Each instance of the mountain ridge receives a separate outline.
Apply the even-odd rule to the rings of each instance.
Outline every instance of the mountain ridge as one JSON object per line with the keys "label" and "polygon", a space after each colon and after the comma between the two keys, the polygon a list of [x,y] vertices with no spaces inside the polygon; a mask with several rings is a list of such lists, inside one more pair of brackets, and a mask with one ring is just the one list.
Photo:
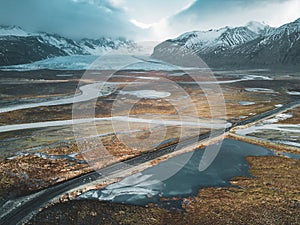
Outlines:
{"label": "mountain ridge", "polygon": [[[264,67],[289,66],[300,66],[300,18],[295,21],[285,24],[277,28],[274,28],[267,25],[256,22],[250,22],[244,26],[231,28],[227,27],[221,28],[217,30],[199,31],[188,32],[176,38],[167,40],[161,43],[155,47],[151,57],[183,66],[195,66],[196,57],[200,57],[206,64],[210,67],[253,67],[257,66]],[[191,59],[187,59],[187,54]]]}
{"label": "mountain ridge", "polygon": [[49,58],[61,56],[84,55],[100,55],[111,50],[116,50],[120,48],[124,48],[133,49],[137,48],[137,44],[133,41],[123,38],[109,38],[101,37],[98,39],[88,39],[74,40],[60,36],[60,35],[43,32],[31,33],[33,32],[28,32],[17,26],[12,26],[0,25],[0,66],[15,65],[29,63]]}

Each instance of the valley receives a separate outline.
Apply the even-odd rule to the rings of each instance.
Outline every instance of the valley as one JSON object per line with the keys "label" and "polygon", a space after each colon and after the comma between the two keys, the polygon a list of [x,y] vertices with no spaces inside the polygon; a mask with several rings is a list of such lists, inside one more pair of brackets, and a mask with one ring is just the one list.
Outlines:
{"label": "valley", "polygon": [[[19,26],[0,25],[0,220],[0,224],[71,224],[268,224],[300,224],[299,175],[300,143],[300,63],[300,18],[275,27],[254,20],[243,25],[225,26],[204,31],[190,31],[161,42],[139,43],[123,37],[109,37],[106,32],[101,36],[88,35],[78,38],[53,32],[29,31]],[[110,7],[96,6],[97,10],[105,8],[107,15],[119,10],[117,4]],[[152,31],[136,20],[130,20],[131,25],[143,26],[144,36]],[[95,3],[91,1],[84,5],[88,7]]]}
{"label": "valley", "polygon": [[[298,91],[299,82],[297,73],[291,73],[287,76],[266,71],[216,71],[214,79],[208,76],[199,77],[196,84],[186,75],[190,72],[156,71],[119,71],[111,76],[105,86],[97,86],[106,95],[96,95],[96,99],[92,88],[85,89],[93,92],[87,100],[84,87],[99,83],[98,79],[84,81],[81,87],[82,92],[73,98],[71,93],[76,93],[75,87],[71,85],[79,81],[81,71],[39,71],[19,72],[19,77],[15,74],[6,83],[8,71],[2,73],[3,85],[7,86],[3,91],[3,95],[9,93],[10,87],[20,86],[20,96],[10,97],[9,101],[15,101],[20,109],[14,108],[16,104],[2,108],[0,133],[1,139],[1,165],[2,171],[1,186],[2,203],[11,198],[27,195],[89,173],[96,169],[104,168],[108,165],[139,156],[156,148],[158,149],[198,135],[204,134],[215,129],[210,122],[212,115],[217,117],[224,128],[226,123],[233,124],[272,109],[275,109],[298,99],[296,95],[291,95],[290,91]],[[226,104],[226,115],[221,108],[215,115],[210,114],[210,108],[218,107],[219,92],[210,98],[218,105],[213,105],[205,99],[204,95],[208,87],[212,87],[216,84],[221,87],[223,99]],[[115,102],[119,99],[124,103],[136,102],[126,117],[119,117],[128,112],[117,111],[117,128],[114,124],[111,113]],[[95,105],[95,119],[90,120],[79,118],[74,119],[74,104],[79,104],[81,111]],[[156,95],[162,90],[167,91],[164,85],[160,88],[162,79],[167,79],[183,88],[186,92],[170,91],[170,96]],[[51,91],[55,97],[51,97],[49,90],[44,89],[46,98],[37,96],[42,92],[24,84],[30,82],[32,86],[40,84],[46,77],[50,82]],[[193,108],[189,107],[180,100],[177,105],[173,102],[169,107],[164,98],[183,99],[186,94],[193,103]],[[282,145],[280,156],[290,156],[298,153],[297,147]],[[76,119],[83,120],[77,125],[80,130],[79,137],[83,139],[90,137],[89,141],[84,144],[74,138],[74,128]],[[293,111],[293,116],[282,117],[282,121],[296,120],[299,107],[289,110],[285,115],[290,115]],[[103,144],[107,152],[100,156],[102,149],[97,147],[99,141]],[[180,126],[176,122],[179,108],[182,109]],[[249,141],[256,144],[273,149],[273,145]],[[33,75],[27,75],[29,80],[24,80],[24,74],[38,74],[38,79],[34,79]],[[92,147],[96,150],[85,155],[84,149]],[[150,92],[148,86],[156,87],[157,92]],[[233,139],[239,139],[247,142],[248,137],[244,138],[239,138],[233,135]],[[133,91],[127,87],[133,87],[137,95],[128,95]],[[146,97],[138,91],[148,90]],[[90,161],[100,157],[100,161],[93,162],[92,167]],[[158,159],[153,161],[154,165],[162,161]],[[61,73],[66,75],[56,80]],[[206,85],[202,89],[197,85]],[[161,131],[163,123],[166,129]],[[272,138],[272,133],[266,135]],[[165,210],[154,208],[150,210]],[[101,181],[97,186],[102,187]],[[202,73],[194,71],[189,73]],[[177,110],[172,109],[175,105]],[[130,127],[128,131],[128,121]]]}

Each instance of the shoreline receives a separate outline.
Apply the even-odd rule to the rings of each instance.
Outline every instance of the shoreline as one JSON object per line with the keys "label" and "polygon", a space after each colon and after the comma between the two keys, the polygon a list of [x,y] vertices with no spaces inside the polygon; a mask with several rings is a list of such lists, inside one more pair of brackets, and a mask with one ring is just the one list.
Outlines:
{"label": "shoreline", "polygon": [[[209,224],[205,217],[198,217],[197,214],[201,215],[205,212],[210,215],[218,208],[227,211],[231,209],[225,208],[221,205],[215,205],[210,201],[222,201],[223,198],[229,198],[227,201],[231,202],[231,207],[235,208],[239,206],[241,202],[247,201],[246,205],[249,207],[253,204],[258,204],[257,207],[260,208],[264,205],[264,207],[271,205],[278,207],[284,207],[286,211],[279,213],[281,221],[292,220],[293,217],[286,215],[289,204],[299,205],[295,207],[296,212],[298,206],[300,208],[300,199],[295,198],[294,189],[297,190],[297,186],[293,186],[293,190],[286,189],[287,187],[284,188],[285,192],[292,193],[291,197],[287,197],[292,199],[287,202],[295,202],[293,203],[284,203],[278,202],[277,198],[281,198],[280,193],[284,194],[284,196],[289,194],[282,193],[279,188],[278,191],[272,189],[272,185],[279,185],[280,187],[284,187],[285,182],[292,182],[289,178],[289,176],[283,179],[287,181],[277,183],[275,179],[281,179],[280,176],[278,178],[274,177],[275,180],[267,174],[261,175],[265,173],[258,167],[271,168],[279,173],[289,173],[289,169],[283,168],[281,164],[293,166],[293,169],[290,176],[298,171],[300,160],[287,158],[281,155],[275,156],[253,156],[245,157],[250,165],[249,171],[251,175],[256,177],[234,177],[230,183],[234,186],[222,187],[211,187],[200,189],[199,194],[195,197],[191,197],[183,198],[183,206],[187,212],[177,212],[176,215],[180,217],[188,217],[192,216],[198,219],[203,219],[203,224]],[[75,200],[76,194],[80,194],[81,191],[76,193],[74,192],[49,204],[37,214],[37,218],[45,212],[53,211],[53,207],[57,209],[63,210],[66,205],[70,207],[76,207],[83,202],[94,204],[98,207],[104,207],[109,205],[117,207],[123,207],[128,210],[135,208],[142,211],[142,213],[134,213],[135,218],[141,218],[144,212],[145,213],[152,210],[157,211],[165,216],[165,213],[169,214],[171,211],[159,207],[154,204],[150,204],[145,207],[132,205],[106,202],[94,200]],[[256,199],[252,199],[252,192],[248,193],[249,189],[253,189],[260,188],[264,192],[260,194],[266,199],[258,203]],[[231,218],[223,214],[223,219],[219,220],[213,219],[212,221],[226,223],[227,220],[235,218]],[[275,198],[275,202],[267,197],[273,192],[280,196]],[[243,220],[248,217],[247,212],[241,208],[240,208],[245,214],[236,216]],[[114,181],[107,183],[100,188],[102,188],[121,179],[120,177],[116,177]],[[251,199],[243,200],[243,192]],[[208,201],[209,204],[213,204],[210,207],[204,204],[204,201]],[[112,209],[111,211],[112,215],[119,212]],[[30,221],[37,221],[34,216]],[[266,221],[263,216],[260,221]],[[84,214],[88,214],[89,210],[82,213]],[[100,184],[98,183],[95,187],[99,188]],[[68,214],[69,208],[64,212]],[[38,223],[33,223],[29,222],[28,224],[40,224]],[[203,205],[198,203],[203,201]],[[290,210],[294,211],[293,206]],[[135,223],[127,223],[131,225]],[[140,223],[144,225],[148,223]],[[258,177],[257,173],[261,174]],[[136,169],[134,173],[138,172]],[[162,160],[168,160],[166,158]],[[157,162],[155,163],[160,163],[161,161]],[[256,187],[255,182],[258,186]],[[174,219],[173,213],[172,218]],[[300,219],[300,218],[293,218],[296,219]],[[260,164],[262,162],[265,164]],[[263,185],[262,187],[258,185]],[[255,210],[256,213],[259,213]]]}

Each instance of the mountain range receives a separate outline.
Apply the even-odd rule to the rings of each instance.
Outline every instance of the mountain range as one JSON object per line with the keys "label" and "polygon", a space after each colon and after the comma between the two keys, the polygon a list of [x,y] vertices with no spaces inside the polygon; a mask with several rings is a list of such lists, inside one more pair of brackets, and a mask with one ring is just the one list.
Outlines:
{"label": "mountain range", "polygon": [[28,63],[54,57],[61,56],[84,55],[100,55],[108,51],[122,48],[135,49],[137,46],[135,42],[124,38],[108,38],[102,37],[98,39],[90,39],[74,40],[57,35],[43,32],[34,33],[28,32],[17,26],[0,26],[0,66],[11,65],[15,65]]}
{"label": "mountain range", "polygon": [[[261,68],[280,67],[300,67],[300,18],[293,22],[285,24],[277,28],[271,27],[265,24],[257,22],[250,22],[244,26],[236,27],[224,27],[216,30],[200,31],[194,31],[185,33],[176,38],[167,40],[156,46],[151,57],[178,65],[183,66],[219,68],[234,68],[257,67]],[[57,35],[43,32],[32,33],[16,26],[0,26],[0,66],[24,64],[59,56],[88,55],[101,55],[108,51],[124,48],[135,50],[140,48],[135,42],[124,38],[107,38],[74,40]]]}
{"label": "mountain range", "polygon": [[288,67],[300,66],[300,18],[295,21],[276,28],[257,22],[250,22],[244,26],[238,27],[225,27],[217,30],[199,31],[194,31],[183,34],[176,38],[167,40],[156,46],[151,57],[182,66],[203,66],[207,65],[214,68],[245,67],[279,67],[290,66]]}

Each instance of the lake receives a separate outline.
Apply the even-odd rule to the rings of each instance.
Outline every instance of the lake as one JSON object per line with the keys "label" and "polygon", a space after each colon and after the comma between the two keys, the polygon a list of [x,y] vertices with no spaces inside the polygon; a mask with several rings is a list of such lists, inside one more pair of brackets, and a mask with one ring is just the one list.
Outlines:
{"label": "lake", "polygon": [[[272,151],[262,147],[230,139],[226,139],[221,143],[216,144],[221,146],[219,153],[211,165],[205,171],[199,172],[199,164],[204,152],[203,148],[190,153],[186,153],[167,160],[147,169],[142,172],[128,177],[117,183],[108,186],[101,190],[95,190],[84,193],[78,198],[83,199],[96,199],[121,203],[140,205],[145,205],[152,203],[170,205],[180,207],[181,200],[171,201],[166,201],[162,202],[160,198],[170,198],[175,197],[180,199],[197,195],[199,189],[207,187],[218,187],[231,186],[230,181],[233,178],[239,176],[250,176],[249,171],[249,165],[245,158],[248,156],[272,156],[276,154]],[[177,167],[179,171],[166,180],[160,179],[169,171]]]}

